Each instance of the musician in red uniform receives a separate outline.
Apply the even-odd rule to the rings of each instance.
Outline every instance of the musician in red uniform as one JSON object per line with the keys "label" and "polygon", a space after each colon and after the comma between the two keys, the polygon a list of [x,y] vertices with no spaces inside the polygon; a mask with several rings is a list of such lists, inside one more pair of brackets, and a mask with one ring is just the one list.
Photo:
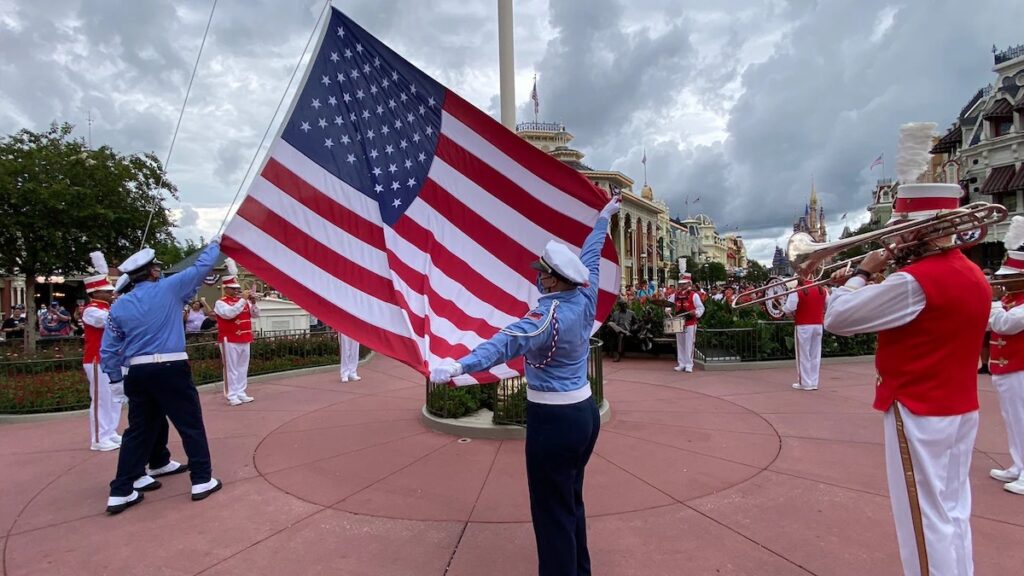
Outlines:
{"label": "musician in red uniform", "polygon": [[90,252],[93,268],[98,274],[85,278],[85,287],[90,299],[82,314],[84,329],[83,367],[89,382],[89,390],[91,401],[89,409],[90,449],[97,451],[109,451],[119,449],[121,442],[121,436],[117,434],[117,427],[120,421],[122,403],[125,399],[122,391],[116,391],[111,388],[109,378],[100,368],[100,346],[115,288],[110,283],[108,277],[109,270],[102,252]]}
{"label": "musician in red uniform", "polygon": [[[991,331],[989,369],[992,375],[992,382],[997,391],[1001,410],[1007,432],[1011,466],[1006,469],[992,469],[989,476],[1004,483],[1004,489],[1009,492],[1024,495],[1024,251],[1010,250],[1002,267],[996,273],[996,279],[1010,281],[994,290],[994,295],[1005,293],[1001,301],[994,301],[989,318],[989,326]],[[1024,217],[1016,216],[1006,236],[1007,247],[1015,249],[1024,247]]]}
{"label": "musician in red uniform", "polygon": [[[843,336],[877,331],[875,408],[884,412],[886,462],[889,490],[904,574],[918,576],[922,574],[973,575],[973,559],[970,521],[971,495],[968,474],[978,423],[977,360],[991,307],[991,290],[980,269],[955,248],[951,237],[929,241],[929,248],[943,250],[916,259],[880,283],[865,285],[867,279],[887,268],[892,256],[885,250],[873,251],[861,262],[855,274],[832,293],[825,315],[824,329]],[[924,219],[959,207],[960,186],[947,184],[911,184],[899,186],[890,223]],[[838,282],[844,280],[847,272],[840,270],[832,276]],[[903,236],[920,237],[919,233],[910,232]]]}
{"label": "musician in red uniform", "polygon": [[252,329],[252,319],[259,317],[260,311],[253,296],[249,290],[243,291],[237,279],[237,268],[233,260],[229,258],[225,261],[229,275],[224,277],[222,286],[226,295],[216,302],[214,309],[217,318],[218,340],[221,344],[224,369],[224,393],[230,405],[235,406],[253,401],[253,397],[246,394],[248,369],[250,354],[250,345],[253,340]]}
{"label": "musician in red uniform", "polygon": [[799,283],[800,289],[789,294],[783,306],[783,311],[794,317],[795,329],[794,334],[797,359],[798,382],[791,385],[794,389],[811,391],[818,389],[821,354],[821,347],[827,292],[824,286],[808,286],[814,282],[800,279]]}
{"label": "musician in red uniform", "polygon": [[683,272],[680,276],[679,283],[676,293],[670,299],[674,304],[675,315],[685,314],[685,326],[682,332],[676,333],[677,355],[677,366],[673,369],[678,372],[683,371],[689,373],[693,371],[693,360],[696,328],[699,318],[704,314],[704,305],[698,293],[692,289],[692,274]]}

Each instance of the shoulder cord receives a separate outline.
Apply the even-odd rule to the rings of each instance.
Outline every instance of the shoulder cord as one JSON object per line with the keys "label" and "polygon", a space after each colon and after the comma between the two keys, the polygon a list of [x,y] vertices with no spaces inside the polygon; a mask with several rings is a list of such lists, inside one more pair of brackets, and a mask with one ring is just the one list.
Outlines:
{"label": "shoulder cord", "polygon": [[553,314],[551,323],[553,336],[550,349],[545,359],[538,363],[533,363],[523,357],[527,364],[534,368],[541,369],[547,366],[553,358],[557,346],[559,333],[559,324],[556,317]]}
{"label": "shoulder cord", "polygon": [[547,329],[549,325],[554,319],[555,315],[555,311],[559,303],[559,300],[553,300],[545,320],[541,326],[535,331],[527,333],[521,333],[510,330],[507,328],[502,328],[499,332],[507,335],[519,337],[531,337],[536,336],[542,333]]}

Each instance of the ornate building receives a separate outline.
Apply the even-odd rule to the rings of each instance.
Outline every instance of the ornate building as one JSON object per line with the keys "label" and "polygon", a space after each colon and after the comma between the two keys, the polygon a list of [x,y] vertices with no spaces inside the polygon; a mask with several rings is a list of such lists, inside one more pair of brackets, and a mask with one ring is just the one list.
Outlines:
{"label": "ornate building", "polygon": [[814,238],[816,242],[826,242],[827,234],[823,207],[819,205],[814,185],[812,183],[809,203],[805,205],[805,210],[804,215],[800,217],[794,222],[793,229],[794,233],[799,232],[804,232],[809,234]]}
{"label": "ornate building", "polygon": [[[1003,204],[1012,215],[1021,214],[1021,194],[1024,190],[1024,44],[1002,50],[993,49],[993,71],[996,75],[995,83],[978,90],[961,110],[953,125],[935,144],[931,150],[933,157],[930,180],[943,182],[958,182],[966,192],[963,202],[985,201]],[[990,229],[985,242],[964,251],[968,256],[983,267],[997,267],[1005,252],[1002,242],[1010,219]]]}
{"label": "ornate building", "polygon": [[867,209],[870,214],[870,225],[880,227],[886,223],[891,217],[892,211],[894,180],[890,178],[877,179],[875,188],[872,194],[872,202]]}

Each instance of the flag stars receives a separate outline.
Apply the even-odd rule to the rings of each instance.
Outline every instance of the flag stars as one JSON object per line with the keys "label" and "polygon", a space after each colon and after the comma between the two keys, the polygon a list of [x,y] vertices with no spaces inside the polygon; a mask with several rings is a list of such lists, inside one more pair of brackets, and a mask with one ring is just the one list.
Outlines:
{"label": "flag stars", "polygon": [[425,153],[421,152],[420,152],[417,157],[418,161],[422,163],[423,162],[425,161],[426,157]]}
{"label": "flag stars", "polygon": [[364,50],[361,44],[360,43],[356,43],[355,47],[357,52],[361,54],[363,51]]}
{"label": "flag stars", "polygon": [[328,123],[326,122],[325,118],[320,118],[318,122],[318,126],[322,129],[326,127]]}
{"label": "flag stars", "polygon": [[371,116],[370,112],[368,110],[364,109],[361,116],[364,119],[369,119]]}
{"label": "flag stars", "polygon": [[340,58],[337,52],[332,52],[330,58],[331,61],[336,63]]}
{"label": "flag stars", "polygon": [[410,112],[411,113],[408,113],[406,117],[407,121],[411,123],[412,122],[416,119],[415,118],[414,114]]}
{"label": "flag stars", "polygon": [[401,139],[400,142],[399,146],[403,151],[407,146],[408,148],[408,143],[406,139]]}
{"label": "flag stars", "polygon": [[370,158],[375,159],[379,156],[377,149],[372,149],[370,153]]}
{"label": "flag stars", "polygon": [[386,88],[390,86],[390,82],[387,78],[383,78],[385,79],[381,82],[381,86],[384,88]]}
{"label": "flag stars", "polygon": [[379,194],[384,191],[384,189],[383,185],[379,184],[375,184],[374,189],[374,191],[378,194]]}
{"label": "flag stars", "polygon": [[415,85],[416,84],[410,84],[410,90],[413,95],[414,95],[417,93],[417,89]]}
{"label": "flag stars", "polygon": [[324,146],[331,150],[334,145],[334,143],[332,139],[328,138],[326,140],[325,138]]}
{"label": "flag stars", "polygon": [[414,143],[418,143],[421,139],[419,132],[415,132],[412,138],[412,139]]}
{"label": "flag stars", "polygon": [[377,166],[374,166],[372,172],[375,177],[377,177],[381,176],[383,171]]}
{"label": "flag stars", "polygon": [[380,59],[379,57],[375,57],[373,62],[375,67],[380,67],[381,63]]}
{"label": "flag stars", "polygon": [[392,206],[396,208],[400,207],[402,203],[400,199],[396,198],[392,204]]}
{"label": "flag stars", "polygon": [[390,130],[387,126],[388,125],[384,125],[381,129],[381,133],[385,136],[387,136],[389,134]]}
{"label": "flag stars", "polygon": [[392,190],[398,190],[401,188],[401,184],[397,181],[393,181],[391,185]]}
{"label": "flag stars", "polygon": [[428,98],[428,106],[432,108],[436,105],[436,101],[435,100],[432,96]]}
{"label": "flag stars", "polygon": [[351,51],[351,50],[346,48],[346,49],[343,54],[346,59],[351,59],[353,55]]}
{"label": "flag stars", "polygon": [[393,99],[389,99],[388,107],[393,110],[397,105],[396,101],[392,98]]}
{"label": "flag stars", "polygon": [[339,126],[343,124],[343,120],[342,116],[335,116],[334,121],[335,124]]}
{"label": "flag stars", "polygon": [[371,66],[367,63],[368,64],[364,64],[363,69],[364,73],[367,74],[371,71]]}
{"label": "flag stars", "polygon": [[323,75],[321,81],[321,83],[325,85],[325,86],[329,86],[331,84],[331,80],[330,79],[327,75]]}
{"label": "flag stars", "polygon": [[404,164],[406,169],[411,169],[411,168],[413,164],[411,160],[407,159],[406,159]]}
{"label": "flag stars", "polygon": [[396,164],[390,164],[388,170],[392,174],[398,170],[398,168]]}
{"label": "flag stars", "polygon": [[409,178],[406,183],[407,187],[411,188],[416,185],[416,180],[413,178]]}
{"label": "flag stars", "polygon": [[345,134],[343,134],[340,140],[342,144],[348,145],[352,142],[349,136]]}
{"label": "flag stars", "polygon": [[351,100],[352,99],[349,93],[343,93],[343,98],[342,98],[345,103],[349,103]]}
{"label": "flag stars", "polygon": [[390,155],[394,152],[394,148],[392,145],[388,144],[385,148],[385,152],[389,155]]}
{"label": "flag stars", "polygon": [[301,130],[307,133],[311,128],[311,127],[308,122],[303,121],[300,126],[300,130]]}
{"label": "flag stars", "polygon": [[420,105],[418,109],[420,115],[423,115],[426,111],[426,110],[425,106],[421,105]]}
{"label": "flag stars", "polygon": [[401,120],[400,119],[396,119],[394,123],[395,130],[396,129],[400,129],[402,126],[403,125]]}
{"label": "flag stars", "polygon": [[384,108],[381,104],[376,107],[376,111],[377,115],[382,115],[384,112]]}
{"label": "flag stars", "polygon": [[356,98],[360,100],[365,97],[365,93],[362,89],[358,89],[356,93]]}
{"label": "flag stars", "polygon": [[319,100],[320,99],[313,98],[312,101],[311,105],[313,108],[318,110],[322,105]]}
{"label": "flag stars", "polygon": [[336,77],[338,82],[340,83],[345,82],[346,79],[344,74],[342,73],[337,73]]}
{"label": "flag stars", "polygon": [[345,34],[345,32],[343,28],[342,27],[338,27],[337,30],[337,35],[342,38],[344,38]]}
{"label": "flag stars", "polygon": [[375,84],[371,84],[370,90],[371,94],[373,94],[375,95],[379,90]]}
{"label": "flag stars", "polygon": [[369,129],[366,135],[367,139],[372,141],[376,135],[374,130],[373,129]]}
{"label": "flag stars", "polygon": [[355,112],[351,112],[349,116],[351,122],[356,122],[357,118],[357,116]]}
{"label": "flag stars", "polygon": [[428,125],[425,131],[428,136],[432,135],[434,131],[433,127]]}
{"label": "flag stars", "polygon": [[403,93],[400,93],[400,99],[403,103],[407,101],[408,99],[408,97],[405,92],[401,92]]}
{"label": "flag stars", "polygon": [[353,154],[348,154],[346,160],[349,164],[353,164],[356,160],[355,155]]}
{"label": "flag stars", "polygon": [[350,72],[349,77],[352,79],[358,78],[360,75],[357,69],[352,69]]}
{"label": "flag stars", "polygon": [[337,99],[333,95],[328,97],[328,104],[332,106],[336,106],[337,104]]}
{"label": "flag stars", "polygon": [[391,76],[393,81],[397,82],[399,77],[397,71],[392,71],[392,72]]}

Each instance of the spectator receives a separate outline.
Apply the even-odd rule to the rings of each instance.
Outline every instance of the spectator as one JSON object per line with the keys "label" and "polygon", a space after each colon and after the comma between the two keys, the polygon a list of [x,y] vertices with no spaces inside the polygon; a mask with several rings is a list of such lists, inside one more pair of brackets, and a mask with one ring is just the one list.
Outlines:
{"label": "spectator", "polygon": [[11,307],[11,312],[8,318],[3,321],[2,330],[7,339],[22,339],[24,336],[25,325],[27,324],[27,318],[24,305],[20,304]]}
{"label": "spectator", "polygon": [[56,301],[52,301],[40,321],[40,325],[39,332],[41,337],[59,337],[68,336],[72,334],[71,319],[71,315]]}
{"label": "spectator", "polygon": [[194,300],[184,312],[185,329],[186,333],[197,333],[203,331],[205,322],[212,313],[204,297],[200,297],[198,300]]}
{"label": "spectator", "polygon": [[613,336],[615,344],[615,351],[614,362],[619,362],[623,354],[625,338],[630,335],[636,323],[636,318],[633,312],[627,306],[626,302],[620,300],[617,304],[617,308],[612,314],[607,324],[608,329]]}
{"label": "spectator", "polygon": [[75,311],[72,317],[72,325],[74,336],[84,336],[84,325],[83,316],[85,308],[85,304],[84,301],[78,301]]}

